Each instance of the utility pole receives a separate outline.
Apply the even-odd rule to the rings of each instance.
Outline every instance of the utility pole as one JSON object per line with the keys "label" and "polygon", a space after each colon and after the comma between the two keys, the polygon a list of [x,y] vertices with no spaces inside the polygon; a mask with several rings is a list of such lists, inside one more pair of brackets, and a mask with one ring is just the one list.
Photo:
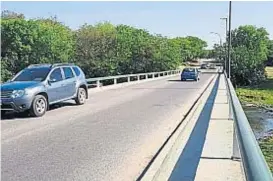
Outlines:
{"label": "utility pole", "polygon": [[231,11],[232,3],[230,0],[229,5],[229,34],[228,41],[229,39],[228,48],[228,63],[227,70],[226,74],[227,72],[227,77],[230,78],[230,71],[231,55]]}
{"label": "utility pole", "polygon": [[224,18],[220,18],[221,20],[225,20],[225,34],[226,38],[225,36],[226,41],[224,42],[226,42],[225,45],[225,59],[224,68],[226,72],[226,70],[228,65],[227,64],[228,60],[227,62],[228,56],[228,33],[227,35],[228,31],[228,18],[226,17]]}

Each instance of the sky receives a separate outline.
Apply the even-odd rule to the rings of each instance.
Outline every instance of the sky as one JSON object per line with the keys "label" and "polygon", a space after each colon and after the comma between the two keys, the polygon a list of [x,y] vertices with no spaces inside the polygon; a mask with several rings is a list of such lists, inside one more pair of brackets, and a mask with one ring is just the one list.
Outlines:
{"label": "sky", "polygon": [[[160,2],[126,1],[128,2],[100,2],[84,1],[80,2],[50,1],[46,2],[32,1],[25,2],[21,1],[16,2],[6,1],[1,3],[1,9],[14,11],[24,14],[26,18],[31,18],[57,16],[58,20],[64,23],[72,29],[76,29],[85,23],[92,24],[103,21],[109,21],[114,24],[124,24],[148,30],[151,33],[161,34],[168,37],[187,36],[196,36],[208,42],[208,47],[211,48],[215,43],[219,43],[219,37],[209,32],[219,33],[224,41],[225,35],[225,21],[219,19],[222,17],[227,17],[229,1],[210,1],[206,2],[202,1]],[[273,39],[273,2],[268,1],[244,2],[232,2],[232,29],[237,28],[238,26],[248,24],[266,28],[270,35],[270,38]]]}

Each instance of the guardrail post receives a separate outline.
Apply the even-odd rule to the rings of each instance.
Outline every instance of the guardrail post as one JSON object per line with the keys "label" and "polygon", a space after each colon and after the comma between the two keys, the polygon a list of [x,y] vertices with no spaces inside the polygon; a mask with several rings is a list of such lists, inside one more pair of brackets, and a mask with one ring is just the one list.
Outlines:
{"label": "guardrail post", "polygon": [[117,84],[117,78],[114,78],[114,84]]}
{"label": "guardrail post", "polygon": [[145,77],[145,79],[148,79],[148,74],[146,74]]}
{"label": "guardrail post", "polygon": [[141,80],[140,79],[140,75],[137,75],[137,81]]}
{"label": "guardrail post", "polygon": [[130,76],[127,77],[127,82],[130,82]]}
{"label": "guardrail post", "polygon": [[96,86],[99,87],[100,87],[100,81],[98,79],[96,82]]}
{"label": "guardrail post", "polygon": [[237,133],[236,124],[234,121],[233,128],[233,146],[232,155],[232,159],[241,159],[240,151],[238,142]]}

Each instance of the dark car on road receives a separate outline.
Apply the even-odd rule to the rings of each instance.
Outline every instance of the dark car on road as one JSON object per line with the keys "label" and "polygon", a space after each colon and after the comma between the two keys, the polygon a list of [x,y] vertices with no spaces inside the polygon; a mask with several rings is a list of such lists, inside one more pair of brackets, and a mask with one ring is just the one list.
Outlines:
{"label": "dark car on road", "polygon": [[200,80],[200,72],[198,68],[184,68],[181,74],[181,81],[185,81],[189,79],[197,81]]}
{"label": "dark car on road", "polygon": [[208,67],[208,65],[207,64],[203,64],[199,67],[202,69],[207,69]]}
{"label": "dark car on road", "polygon": [[87,84],[84,73],[78,66],[71,64],[37,64],[35,65],[31,65],[18,73],[14,78],[7,82],[1,85],[1,114],[5,114],[7,110],[8,111],[21,112],[30,111],[31,115],[37,117],[43,116],[49,107],[49,105],[60,102],[72,99],[75,100],[78,105],[84,104],[86,99],[88,98]]}

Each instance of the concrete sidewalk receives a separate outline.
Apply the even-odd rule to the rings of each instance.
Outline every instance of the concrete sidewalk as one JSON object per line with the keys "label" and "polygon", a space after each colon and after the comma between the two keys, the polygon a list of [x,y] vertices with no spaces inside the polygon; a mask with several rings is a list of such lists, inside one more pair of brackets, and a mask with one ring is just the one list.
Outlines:
{"label": "concrete sidewalk", "polygon": [[214,102],[208,128],[202,153],[198,166],[196,173],[195,180],[196,181],[243,181],[244,179],[242,169],[242,165],[241,161],[232,160],[233,140],[233,127],[234,121],[229,119],[229,106],[228,102],[227,89],[224,76],[220,75],[219,83],[217,93]]}
{"label": "concrete sidewalk", "polygon": [[233,120],[229,119],[229,106],[226,83],[223,73],[212,82],[208,89],[196,104],[191,112],[183,122],[177,131],[163,150],[157,157],[152,165],[148,170],[146,174],[141,180],[146,181],[218,181],[244,181],[244,178],[241,160],[232,160],[233,148]]}

